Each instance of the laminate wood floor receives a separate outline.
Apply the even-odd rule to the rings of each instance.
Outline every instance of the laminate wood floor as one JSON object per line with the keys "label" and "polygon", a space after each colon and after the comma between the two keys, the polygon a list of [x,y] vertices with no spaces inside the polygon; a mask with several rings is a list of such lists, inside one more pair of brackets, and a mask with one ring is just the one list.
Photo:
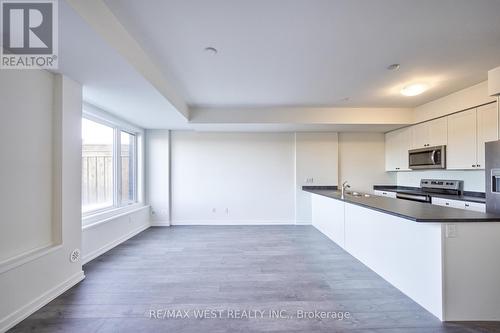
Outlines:
{"label": "laminate wood floor", "polygon": [[[401,333],[450,332],[500,332],[500,323],[443,323],[340,248],[311,226],[177,226],[169,228],[151,228],[134,237],[84,266],[86,279],[14,327],[10,332],[201,332],[386,332]],[[297,318],[301,311],[325,311],[338,318]],[[196,310],[212,309],[216,318],[194,318]]]}

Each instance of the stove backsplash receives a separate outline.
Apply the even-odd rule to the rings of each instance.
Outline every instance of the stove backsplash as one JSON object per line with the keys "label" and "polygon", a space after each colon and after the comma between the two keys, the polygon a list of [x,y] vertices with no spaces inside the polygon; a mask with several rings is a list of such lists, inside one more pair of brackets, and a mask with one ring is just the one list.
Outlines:
{"label": "stove backsplash", "polygon": [[402,186],[420,187],[420,181],[422,178],[439,179],[445,179],[464,180],[464,191],[485,192],[485,175],[484,170],[480,171],[473,170],[469,171],[451,170],[423,170],[421,171],[397,172],[397,185]]}

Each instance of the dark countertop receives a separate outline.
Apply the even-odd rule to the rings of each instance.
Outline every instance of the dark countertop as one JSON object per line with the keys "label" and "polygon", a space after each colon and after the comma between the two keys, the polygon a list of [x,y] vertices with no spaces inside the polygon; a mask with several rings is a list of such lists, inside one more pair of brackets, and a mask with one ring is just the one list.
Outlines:
{"label": "dark countertop", "polygon": [[431,204],[372,195],[369,197],[358,197],[346,195],[344,200],[341,199],[340,191],[329,189],[314,189],[314,187],[302,186],[303,190],[311,193],[320,195],[349,203],[410,220],[417,222],[440,223],[475,222],[500,222],[500,215],[491,214],[453,208],[438,206]]}
{"label": "dark countertop", "polygon": [[445,194],[428,192],[424,192],[421,188],[415,187],[400,186],[390,185],[376,185],[372,188],[375,190],[385,191],[392,192],[401,192],[413,194],[426,194],[432,197],[443,198],[452,200],[469,201],[467,202],[486,203],[485,193],[481,192],[476,192],[464,191],[462,195]]}

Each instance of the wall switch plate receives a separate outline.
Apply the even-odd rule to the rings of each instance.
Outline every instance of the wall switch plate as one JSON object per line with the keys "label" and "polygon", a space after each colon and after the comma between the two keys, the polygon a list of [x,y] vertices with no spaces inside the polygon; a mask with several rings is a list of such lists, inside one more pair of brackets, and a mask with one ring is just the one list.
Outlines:
{"label": "wall switch plate", "polygon": [[457,236],[457,225],[455,224],[446,224],[446,229],[445,234],[446,238],[456,238]]}

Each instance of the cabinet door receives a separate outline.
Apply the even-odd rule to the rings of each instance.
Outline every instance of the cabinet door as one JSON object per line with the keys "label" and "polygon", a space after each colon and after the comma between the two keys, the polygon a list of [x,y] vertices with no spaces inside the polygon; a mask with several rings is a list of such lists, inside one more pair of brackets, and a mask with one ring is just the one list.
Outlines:
{"label": "cabinet door", "polygon": [[433,120],[416,125],[412,127],[412,149],[421,148],[433,146],[446,145],[447,143],[447,121],[445,117]]}
{"label": "cabinet door", "polygon": [[429,141],[429,128],[428,123],[422,123],[411,127],[411,147],[414,149],[422,148],[426,147]]}
{"label": "cabinet door", "polygon": [[386,171],[394,171],[409,170],[408,163],[408,151],[410,148],[410,127],[401,129],[386,133],[385,138],[385,153]]}
{"label": "cabinet door", "polygon": [[485,143],[490,141],[494,141],[498,140],[498,114],[497,103],[493,103],[488,105],[477,108],[477,159],[476,168],[480,169],[484,169],[485,159]]}
{"label": "cabinet door", "polygon": [[475,169],[477,164],[476,161],[476,151],[477,147],[476,140],[476,109],[472,109],[472,110],[461,112],[448,117],[448,134],[447,157],[447,169]]}
{"label": "cabinet door", "polygon": [[443,118],[436,119],[428,122],[429,130],[429,142],[430,146],[434,146],[447,145],[447,120],[444,116]]}
{"label": "cabinet door", "polygon": [[392,198],[396,198],[396,192],[386,191],[378,190],[374,190],[374,195],[387,197]]}
{"label": "cabinet door", "polygon": [[464,202],[465,209],[479,212],[486,212],[486,206],[484,203],[468,202]]}
{"label": "cabinet door", "polygon": [[409,171],[409,167],[408,152],[411,148],[411,129],[408,127],[397,131],[398,153],[398,171],[402,170]]}
{"label": "cabinet door", "polygon": [[399,163],[399,158],[398,154],[399,152],[398,148],[399,144],[397,138],[398,136],[396,131],[392,131],[394,132],[389,132],[385,134],[385,171],[396,171]]}
{"label": "cabinet door", "polygon": [[433,205],[436,205],[448,207],[461,209],[465,209],[465,203],[464,201],[456,200],[441,198],[432,197],[432,201],[431,201]]}

